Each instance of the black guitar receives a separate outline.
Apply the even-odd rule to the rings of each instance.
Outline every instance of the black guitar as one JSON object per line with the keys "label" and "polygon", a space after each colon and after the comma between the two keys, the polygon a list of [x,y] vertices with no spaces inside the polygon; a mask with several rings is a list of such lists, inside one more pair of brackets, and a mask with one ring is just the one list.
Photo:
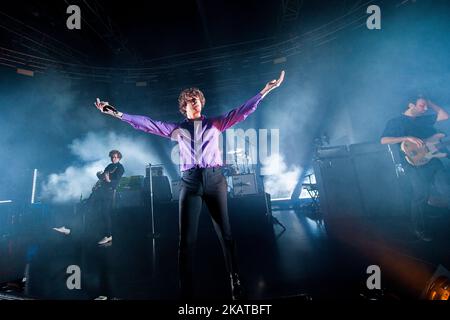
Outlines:
{"label": "black guitar", "polygon": [[99,172],[98,171],[97,176],[99,180],[96,183],[92,188],[92,193],[93,193],[97,192],[103,188],[108,186],[108,182],[106,182],[106,178],[105,177],[106,175],[110,176],[112,174],[117,170],[117,166],[116,166],[110,171],[103,172]]}

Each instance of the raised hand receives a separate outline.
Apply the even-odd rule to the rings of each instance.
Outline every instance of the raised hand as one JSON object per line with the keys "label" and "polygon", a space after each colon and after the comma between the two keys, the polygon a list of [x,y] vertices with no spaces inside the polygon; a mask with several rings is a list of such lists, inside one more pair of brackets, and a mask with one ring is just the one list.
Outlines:
{"label": "raised hand", "polygon": [[117,111],[117,109],[110,105],[109,102],[100,101],[100,100],[101,99],[97,98],[95,103],[94,104],[98,110],[99,110],[103,113],[108,114],[115,117],[120,117],[121,115],[121,113]]}
{"label": "raised hand", "polygon": [[266,84],[266,85],[261,92],[262,95],[264,96],[271,91],[276,88],[280,86],[284,79],[285,73],[284,69],[281,73],[279,78],[277,79],[275,79]]}

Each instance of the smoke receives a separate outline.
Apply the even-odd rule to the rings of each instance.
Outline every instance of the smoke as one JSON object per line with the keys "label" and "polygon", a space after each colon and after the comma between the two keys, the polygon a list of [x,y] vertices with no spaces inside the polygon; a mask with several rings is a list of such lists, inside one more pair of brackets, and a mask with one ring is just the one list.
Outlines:
{"label": "smoke", "polygon": [[82,195],[84,199],[89,196],[92,187],[97,180],[96,176],[96,172],[101,171],[111,162],[108,156],[109,151],[113,149],[119,150],[123,156],[121,162],[124,166],[125,170],[124,176],[139,175],[145,175],[145,166],[149,163],[161,162],[159,158],[153,150],[149,147],[144,138],[137,138],[124,135],[120,135],[113,132],[105,133],[97,133],[89,132],[85,137],[73,140],[68,147],[78,164],[73,164],[60,173],[53,173],[48,176],[42,187],[42,198],[51,202],[55,202],[59,203],[78,200]]}
{"label": "smoke", "polygon": [[43,198],[58,203],[75,200],[88,195],[89,193],[89,186],[92,186],[96,180],[96,172],[100,171],[104,168],[102,165],[103,161],[95,161],[97,162],[89,163],[82,167],[77,167],[73,166],[69,167],[62,173],[57,174],[57,173],[50,174],[43,186]]}
{"label": "smoke", "polygon": [[302,172],[302,168],[295,166],[295,165],[288,167],[280,154],[270,156],[267,160],[267,165],[262,168],[262,172],[265,176],[264,183],[265,191],[270,194],[272,199],[290,198],[291,194],[295,187],[299,179]]}

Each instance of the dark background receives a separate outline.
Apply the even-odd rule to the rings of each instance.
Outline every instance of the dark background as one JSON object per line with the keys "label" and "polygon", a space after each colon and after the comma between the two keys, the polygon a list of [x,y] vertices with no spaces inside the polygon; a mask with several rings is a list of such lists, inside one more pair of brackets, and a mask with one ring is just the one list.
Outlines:
{"label": "dark background", "polygon": [[[176,98],[182,88],[199,86],[206,95],[205,115],[215,115],[237,106],[260,91],[265,83],[277,77],[282,69],[286,70],[285,84],[262,101],[259,110],[238,128],[280,128],[280,150],[287,171],[303,172],[310,164],[314,137],[327,132],[333,145],[377,141],[387,120],[401,112],[415,95],[424,94],[443,107],[449,106],[450,96],[447,85],[450,68],[447,57],[450,47],[449,1],[204,1],[164,1],[157,4],[147,1],[72,1],[81,7],[81,30],[68,30],[66,26],[68,1],[23,1],[19,0],[0,5],[0,149],[3,172],[0,176],[0,199],[24,200],[29,198],[33,168],[39,168],[39,186],[48,185],[50,174],[72,180],[80,179],[80,185],[91,186],[82,179],[108,163],[107,152],[114,147],[123,150],[126,175],[143,174],[145,162],[164,162],[170,178],[176,178],[178,168],[170,162],[171,143],[158,137],[149,136],[96,111],[93,106],[96,96],[109,101],[125,112],[143,114],[164,120],[180,120]],[[372,4],[381,6],[382,30],[367,30],[367,7]],[[44,199],[56,199],[53,189],[62,187],[60,180],[40,193]],[[17,67],[34,71],[34,78],[16,74]],[[77,199],[83,191],[66,184],[74,192],[69,199]],[[91,171],[83,170],[94,161]],[[137,86],[136,82],[145,82],[147,86]]]}

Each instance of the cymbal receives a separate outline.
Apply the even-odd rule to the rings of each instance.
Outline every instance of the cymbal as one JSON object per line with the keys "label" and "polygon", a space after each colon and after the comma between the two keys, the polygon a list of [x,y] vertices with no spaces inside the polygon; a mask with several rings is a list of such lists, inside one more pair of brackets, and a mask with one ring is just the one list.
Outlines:
{"label": "cymbal", "polygon": [[227,154],[243,154],[243,150],[239,148],[235,149],[237,150],[232,150],[227,152]]}
{"label": "cymbal", "polygon": [[250,186],[252,184],[248,183],[244,183],[240,182],[242,183],[237,183],[233,184],[233,186],[238,187],[246,186]]}

